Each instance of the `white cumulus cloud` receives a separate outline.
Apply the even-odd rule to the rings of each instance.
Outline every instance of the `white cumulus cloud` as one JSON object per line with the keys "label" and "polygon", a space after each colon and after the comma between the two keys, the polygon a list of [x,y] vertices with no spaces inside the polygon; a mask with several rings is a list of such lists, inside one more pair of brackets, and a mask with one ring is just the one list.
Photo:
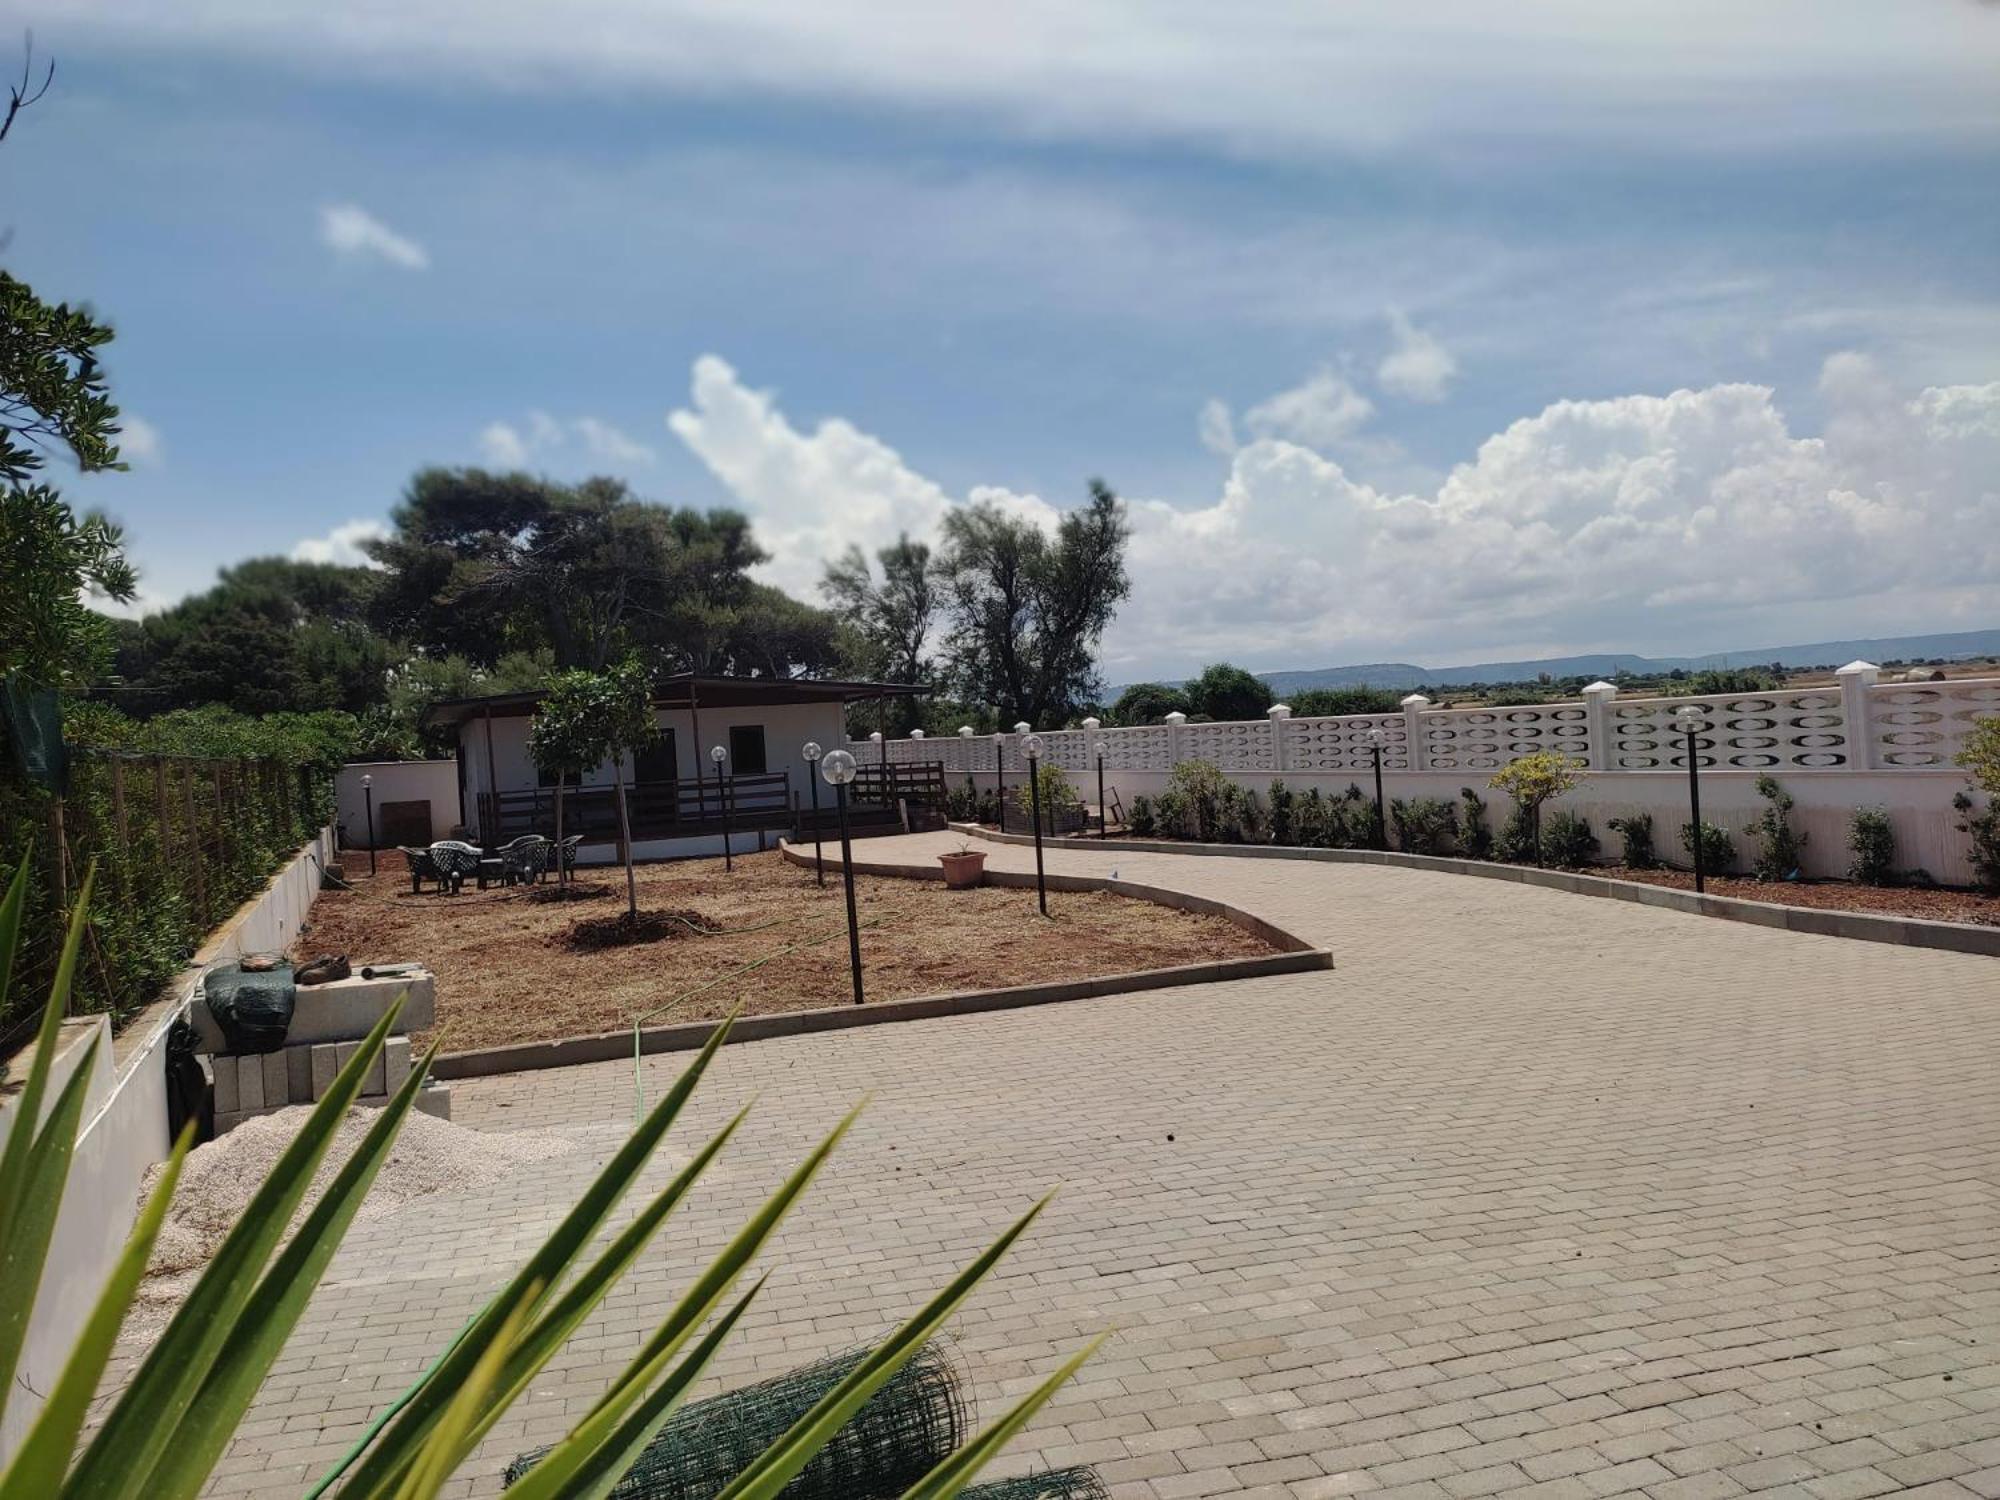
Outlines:
{"label": "white cumulus cloud", "polygon": [[337,564],[345,566],[375,566],[362,548],[363,542],[390,536],[390,528],[378,519],[355,519],[338,525],[322,536],[302,539],[294,545],[290,555],[294,561]]}
{"label": "white cumulus cloud", "polygon": [[363,208],[350,203],[324,205],[320,211],[320,229],[322,242],[343,258],[357,260],[375,260],[410,270],[426,270],[430,264],[428,252],[420,243],[394,230]]}
{"label": "white cumulus cloud", "polygon": [[[1270,429],[1236,451],[1219,496],[1203,507],[1132,496],[1131,594],[1105,644],[1113,679],[1172,672],[1222,657],[1268,666],[1436,657],[1508,649],[1709,649],[1849,632],[1874,624],[1910,629],[1894,612],[1919,597],[1931,619],[1990,611],[2000,560],[2000,383],[1897,393],[1868,360],[1847,354],[1829,361],[1819,391],[1827,418],[1819,436],[1794,433],[1772,389],[1747,383],[1556,404],[1507,426],[1427,493],[1401,493],[1369,485],[1297,438],[1308,430],[1352,431],[1338,377],[1315,376],[1257,424]],[[695,363],[692,404],[668,422],[753,517],[776,583],[809,590],[825,560],[852,542],[875,547],[903,530],[930,541],[953,506],[990,498],[1051,525],[1059,511],[1039,497],[977,487],[958,498],[909,466],[891,446],[838,417],[804,431],[722,360],[708,355]]]}
{"label": "white cumulus cloud", "polygon": [[1282,438],[1317,448],[1333,448],[1353,436],[1374,414],[1373,404],[1332,368],[1322,368],[1296,387],[1276,393],[1246,413],[1246,425],[1260,438]]}
{"label": "white cumulus cloud", "polygon": [[163,462],[165,454],[163,438],[158,428],[151,423],[128,412],[120,413],[119,423],[120,431],[117,441],[121,460],[134,465],[153,466]]}
{"label": "white cumulus cloud", "polygon": [[1201,408],[1197,421],[1198,435],[1203,446],[1211,452],[1226,456],[1233,454],[1239,445],[1230,406],[1219,398],[1210,398]]}
{"label": "white cumulus cloud", "polygon": [[531,410],[521,424],[497,420],[481,430],[476,442],[483,461],[495,468],[517,469],[550,457],[581,454],[594,462],[625,467],[649,466],[658,460],[655,449],[634,439],[608,421],[587,414],[563,423],[544,410]]}
{"label": "white cumulus cloud", "polygon": [[1401,311],[1391,310],[1389,318],[1394,345],[1377,367],[1377,380],[1384,390],[1418,401],[1437,402],[1442,400],[1458,370],[1457,360],[1433,334],[1415,327]]}

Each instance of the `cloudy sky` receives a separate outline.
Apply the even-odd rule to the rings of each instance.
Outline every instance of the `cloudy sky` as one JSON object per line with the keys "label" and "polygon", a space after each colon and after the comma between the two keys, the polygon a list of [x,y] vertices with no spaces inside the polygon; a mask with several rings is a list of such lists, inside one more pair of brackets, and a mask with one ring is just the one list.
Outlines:
{"label": "cloudy sky", "polygon": [[829,552],[934,529],[953,506],[988,497],[1047,523],[1100,473],[1134,504],[1133,595],[1106,646],[1112,680],[1183,673],[1221,656],[1268,670],[1392,657],[1434,663],[1590,649],[1687,653],[1845,635],[2000,626],[2000,6],[1975,0],[1344,0],[1022,0],[1010,5],[802,0],[416,0],[336,6],[299,0],[30,0],[38,50],[58,56],[57,85],[0,150],[5,262],[47,295],[88,300],[120,328],[111,363],[134,468],[74,486],[127,521],[153,601],[203,587],[219,563],[262,552],[347,559],[427,462],[621,474],[654,498],[747,508],[772,553],[771,579],[808,594]]}

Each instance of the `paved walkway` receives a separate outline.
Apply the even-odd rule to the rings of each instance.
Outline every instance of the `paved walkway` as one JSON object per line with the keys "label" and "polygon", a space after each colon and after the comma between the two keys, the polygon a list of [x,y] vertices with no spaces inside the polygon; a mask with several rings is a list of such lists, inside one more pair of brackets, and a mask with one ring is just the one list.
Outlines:
{"label": "paved walkway", "polygon": [[[1834,1500],[1889,1492],[2000,1496],[2000,965],[1989,959],[1815,937],[1464,877],[1379,867],[1058,851],[1055,868],[1109,871],[1229,898],[1333,949],[1335,970],[734,1047],[716,1065],[680,1151],[755,1092],[757,1112],[698,1202],[508,1420],[458,1493],[493,1494],[506,1455],[557,1435],[596,1394],[687,1275],[852,1099],[874,1092],[865,1120],[779,1241],[779,1272],[723,1374],[733,1382],[872,1337],[900,1317],[1048,1185],[1065,1184],[1054,1207],[959,1322],[959,1349],[988,1414],[1096,1329],[1120,1332],[1010,1455],[1009,1467],[1088,1460],[1125,1496],[1178,1500],[1214,1494],[1587,1497],[1634,1491],[1669,1500],[1760,1492]],[[359,1229],[344,1251],[214,1493],[294,1496],[526,1253],[631,1120],[633,1077],[628,1063],[461,1083],[457,1119],[482,1128],[568,1130],[585,1149],[480,1193],[435,1201]],[[929,858],[955,838],[872,840],[864,856]],[[1029,868],[1031,850],[999,848],[994,862]],[[676,1063],[655,1058],[645,1070],[655,1092]]]}

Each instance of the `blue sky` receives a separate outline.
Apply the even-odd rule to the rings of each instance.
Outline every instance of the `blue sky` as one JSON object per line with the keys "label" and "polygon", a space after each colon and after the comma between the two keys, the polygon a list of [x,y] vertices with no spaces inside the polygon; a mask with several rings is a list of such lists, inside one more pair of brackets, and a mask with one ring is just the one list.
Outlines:
{"label": "blue sky", "polygon": [[986,497],[1047,525],[1099,473],[1135,502],[1134,594],[1106,645],[1111,676],[1181,675],[1221,655],[1271,669],[1384,657],[1434,662],[1581,649],[1688,652],[1866,632],[1987,627],[2000,614],[2000,7],[1961,0],[1486,6],[1038,3],[999,8],[577,0],[563,7],[411,1],[394,8],[70,0],[28,20],[58,82],[0,150],[7,265],[49,295],[87,299],[120,328],[110,365],[121,404],[145,425],[131,471],[73,487],[127,522],[151,600],[178,598],[237,557],[298,549],[341,557],[419,465],[515,461],[562,476],[611,471],[665,501],[742,504],[776,555],[769,576],[805,594],[830,549],[932,531],[951,506]]}

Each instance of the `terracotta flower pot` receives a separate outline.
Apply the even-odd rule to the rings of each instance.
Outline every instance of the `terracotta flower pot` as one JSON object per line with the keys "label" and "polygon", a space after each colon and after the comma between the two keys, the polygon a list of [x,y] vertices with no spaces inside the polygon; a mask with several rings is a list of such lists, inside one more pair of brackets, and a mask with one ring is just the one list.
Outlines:
{"label": "terracotta flower pot", "polygon": [[945,853],[938,856],[943,869],[945,883],[948,889],[967,889],[980,885],[983,880],[983,868],[986,855],[985,851],[974,850]]}

